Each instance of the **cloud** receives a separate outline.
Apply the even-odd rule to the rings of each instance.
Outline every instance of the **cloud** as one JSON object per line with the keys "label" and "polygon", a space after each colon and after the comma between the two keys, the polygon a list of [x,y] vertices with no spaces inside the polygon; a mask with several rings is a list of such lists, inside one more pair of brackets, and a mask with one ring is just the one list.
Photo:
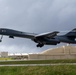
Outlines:
{"label": "cloud", "polygon": [[[27,32],[39,33],[52,31],[57,30],[61,31],[70,30],[76,27],[76,1],[74,0],[37,0],[39,1],[33,0],[17,0],[19,1],[13,0],[0,0],[0,27],[3,28],[8,28],[22,31]],[[4,37],[0,47],[2,50],[6,50],[7,48],[7,51],[11,52],[15,52],[16,49],[19,52],[39,52],[43,50],[51,47],[56,47],[54,46],[46,46],[40,49],[41,48],[36,48],[35,43],[28,39],[15,38],[14,40],[10,39],[6,37]]]}

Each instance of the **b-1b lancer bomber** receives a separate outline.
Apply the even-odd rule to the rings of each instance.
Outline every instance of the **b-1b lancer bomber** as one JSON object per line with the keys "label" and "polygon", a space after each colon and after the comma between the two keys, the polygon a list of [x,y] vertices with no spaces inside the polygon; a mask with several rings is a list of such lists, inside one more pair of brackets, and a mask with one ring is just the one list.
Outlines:
{"label": "b-1b lancer bomber", "polygon": [[38,43],[37,46],[38,47],[43,47],[45,45],[56,45],[60,43],[61,42],[72,44],[76,44],[76,39],[75,41],[76,35],[76,28],[69,32],[64,35],[56,35],[60,32],[59,31],[49,32],[47,33],[37,34],[24,32],[11,29],[4,28],[0,28],[0,33],[1,37],[0,42],[2,41],[3,35],[9,36],[9,38],[20,37],[22,38],[26,38],[30,39],[35,42]]}

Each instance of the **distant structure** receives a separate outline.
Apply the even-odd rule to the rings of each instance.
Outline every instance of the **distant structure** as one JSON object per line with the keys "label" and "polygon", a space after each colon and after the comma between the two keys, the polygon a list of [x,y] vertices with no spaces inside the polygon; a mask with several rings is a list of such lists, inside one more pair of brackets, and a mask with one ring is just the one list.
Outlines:
{"label": "distant structure", "polygon": [[14,53],[10,54],[7,56],[15,60],[27,60],[28,58],[28,54],[26,53]]}
{"label": "distant structure", "polygon": [[0,52],[0,57],[5,57],[3,58],[7,57],[17,60],[47,60],[51,59],[49,60],[56,59],[76,59],[76,47],[74,46],[66,45],[68,46],[64,46],[57,48],[59,47],[55,48],[46,50],[40,53],[35,54],[31,53],[33,54],[21,53],[16,53],[8,54],[8,52]]}
{"label": "distant structure", "polygon": [[10,54],[7,52],[0,52],[0,57],[3,58],[7,58],[8,57],[9,58],[21,60],[22,59],[28,59],[28,54],[24,53],[14,53]]}
{"label": "distant structure", "polygon": [[8,57],[8,52],[0,52],[0,57],[5,57],[3,58]]}
{"label": "distant structure", "polygon": [[50,60],[55,59],[76,59],[76,47],[75,46],[71,46],[67,45],[68,46],[63,46],[58,48],[50,49],[44,51],[38,54],[30,54],[28,55],[28,59],[39,59],[42,60],[40,59],[45,60],[52,59]]}

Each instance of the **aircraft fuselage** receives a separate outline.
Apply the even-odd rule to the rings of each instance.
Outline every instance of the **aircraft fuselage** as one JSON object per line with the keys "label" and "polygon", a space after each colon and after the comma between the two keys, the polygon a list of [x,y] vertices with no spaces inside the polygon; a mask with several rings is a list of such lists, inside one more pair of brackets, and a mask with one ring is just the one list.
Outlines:
{"label": "aircraft fuselage", "polygon": [[14,37],[19,37],[26,38],[24,37],[29,38],[32,37],[30,38],[34,37],[33,34],[34,33],[29,33],[18,31],[10,29],[0,29],[0,34],[2,35],[6,35],[10,37],[11,36],[12,37],[16,36]]}
{"label": "aircraft fuselage", "polygon": [[[51,33],[36,35],[38,34],[24,32],[19,31],[10,29],[2,28],[0,30],[0,35],[5,35],[10,37],[11,38],[17,37],[26,38],[30,39],[37,43],[38,43],[37,47],[42,47],[44,45],[56,45],[61,42],[68,43],[76,44],[75,37],[76,39],[76,32],[71,32],[70,32],[65,35],[55,35],[59,32],[56,31]],[[75,29],[73,30],[75,31]]]}

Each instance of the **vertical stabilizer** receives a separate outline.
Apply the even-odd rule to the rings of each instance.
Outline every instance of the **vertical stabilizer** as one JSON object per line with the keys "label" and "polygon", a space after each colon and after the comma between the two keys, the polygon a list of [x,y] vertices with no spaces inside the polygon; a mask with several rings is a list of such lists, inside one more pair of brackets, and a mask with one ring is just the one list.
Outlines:
{"label": "vertical stabilizer", "polygon": [[69,36],[67,37],[72,36],[76,37],[76,28],[74,28],[74,29],[66,34],[66,36]]}

